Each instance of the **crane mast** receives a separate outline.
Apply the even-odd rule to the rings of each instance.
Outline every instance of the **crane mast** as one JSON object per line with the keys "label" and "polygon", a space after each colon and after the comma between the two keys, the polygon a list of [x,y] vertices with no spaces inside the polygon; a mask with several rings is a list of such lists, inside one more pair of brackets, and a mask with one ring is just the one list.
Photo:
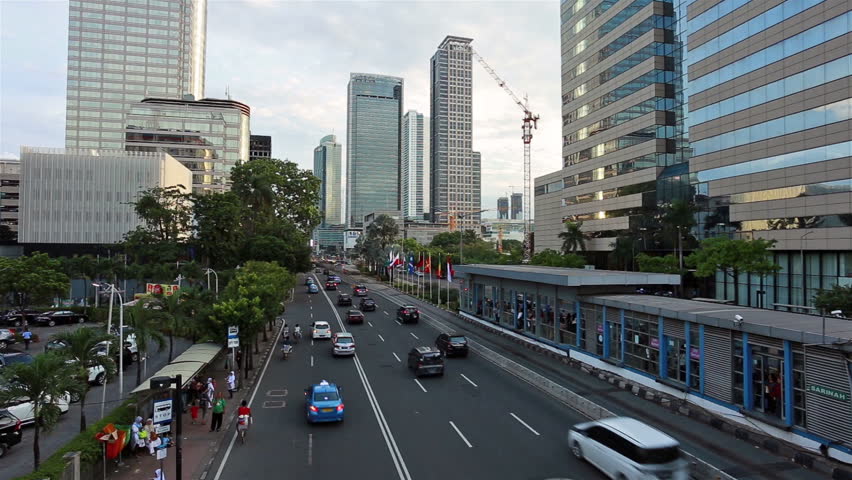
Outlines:
{"label": "crane mast", "polygon": [[524,195],[523,204],[524,226],[524,261],[529,262],[531,255],[531,217],[530,213],[531,195],[531,141],[533,137],[532,130],[537,129],[537,122],[540,117],[529,110],[527,97],[522,102],[487,62],[475,50],[471,49],[471,54],[490,75],[496,82],[524,112],[524,116],[522,124],[522,139],[524,143]]}

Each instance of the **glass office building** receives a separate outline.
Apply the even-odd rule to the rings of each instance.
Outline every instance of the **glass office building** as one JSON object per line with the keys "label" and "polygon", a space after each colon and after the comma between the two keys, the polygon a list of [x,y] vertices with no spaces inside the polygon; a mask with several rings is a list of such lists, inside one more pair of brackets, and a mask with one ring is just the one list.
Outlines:
{"label": "glass office building", "polygon": [[146,152],[166,152],[179,161],[192,172],[192,189],[194,193],[224,191],[230,188],[230,171],[238,161],[249,161],[250,117],[250,106],[231,100],[204,99],[197,101],[150,98],[132,105],[127,115],[127,124],[124,132],[127,151]]}
{"label": "glass office building", "polygon": [[[321,139],[320,144],[314,150],[314,165],[313,172],[315,176],[321,180],[318,206],[322,215],[322,224],[339,225],[344,224],[342,216],[342,145],[338,143],[335,135],[327,135]],[[342,243],[342,233],[340,240]]]}
{"label": "glass office building", "polygon": [[401,157],[401,208],[404,219],[424,219],[424,214],[430,212],[429,205],[429,176],[429,120],[423,114],[410,109],[403,117]]}
{"label": "glass office building", "polygon": [[197,99],[204,97],[207,0],[153,0],[131,1],[107,0],[70,0],[69,16],[66,127],[66,147],[120,149],[124,147],[124,120],[130,106],[146,97],[180,98],[188,94]]}
{"label": "glass office building", "polygon": [[403,78],[372,74],[352,73],[348,86],[347,131],[347,221],[350,228],[363,226],[364,216],[372,212],[383,210],[399,210],[400,200],[399,178],[400,170],[400,143],[403,100]]}

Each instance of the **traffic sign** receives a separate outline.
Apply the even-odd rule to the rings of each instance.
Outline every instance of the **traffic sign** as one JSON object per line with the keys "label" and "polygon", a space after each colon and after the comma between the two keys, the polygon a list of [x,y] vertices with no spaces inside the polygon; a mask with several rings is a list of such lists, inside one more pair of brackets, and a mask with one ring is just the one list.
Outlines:
{"label": "traffic sign", "polygon": [[234,337],[236,338],[228,338],[228,342],[227,347],[230,348],[238,348],[239,346],[239,338]]}
{"label": "traffic sign", "polygon": [[238,335],[239,329],[237,326],[229,326],[228,329],[228,336],[229,338],[234,337]]}
{"label": "traffic sign", "polygon": [[158,424],[163,422],[167,422],[172,420],[172,400],[170,399],[163,400],[154,402],[153,422]]}

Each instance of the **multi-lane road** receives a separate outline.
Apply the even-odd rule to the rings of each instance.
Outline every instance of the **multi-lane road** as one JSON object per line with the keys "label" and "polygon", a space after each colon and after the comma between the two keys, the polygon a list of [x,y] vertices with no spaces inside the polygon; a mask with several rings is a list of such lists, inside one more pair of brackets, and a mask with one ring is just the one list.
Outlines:
{"label": "multi-lane road", "polygon": [[[312,341],[306,336],[286,361],[277,353],[271,357],[250,400],[255,420],[245,445],[233,440],[217,454],[208,477],[217,480],[283,477],[291,478],[450,479],[595,479],[603,476],[586,463],[575,460],[567,449],[566,434],[571,425],[586,420],[582,415],[476,354],[476,348],[468,358],[448,358],[444,377],[415,378],[405,364],[408,351],[415,346],[432,345],[441,330],[461,330],[478,344],[540,371],[533,354],[518,351],[440,311],[415,301],[422,308],[420,323],[400,325],[395,318],[396,307],[413,299],[383,286],[367,284],[378,305],[377,312],[367,312],[364,324],[350,325],[345,322],[346,307],[336,307],[337,292],[321,290],[319,294],[307,294],[300,286],[285,315],[288,325],[300,324],[306,334],[312,320],[328,320],[334,331],[349,331],[355,336],[357,355],[353,358],[334,358],[329,340]],[[635,397],[626,399],[636,404],[632,411],[609,385],[603,382],[584,391],[613,411],[639,417],[680,438],[685,449],[736,474],[738,478],[816,479],[821,477],[700,424],[669,414]],[[346,415],[344,423],[309,425],[305,419],[303,390],[324,379],[342,386]],[[339,288],[351,294],[351,284],[344,282]],[[558,379],[573,388],[571,377]]]}

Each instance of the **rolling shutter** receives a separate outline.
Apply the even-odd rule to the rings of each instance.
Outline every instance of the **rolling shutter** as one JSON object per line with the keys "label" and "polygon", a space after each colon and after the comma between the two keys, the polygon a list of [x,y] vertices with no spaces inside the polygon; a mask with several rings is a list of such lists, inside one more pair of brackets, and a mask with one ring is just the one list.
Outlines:
{"label": "rolling shutter", "polygon": [[[834,441],[843,441],[847,443],[852,443],[852,419],[849,414],[850,410],[850,374],[846,359],[840,351],[821,347],[806,347],[805,352],[806,423],[808,431]],[[835,398],[844,395],[845,399]]]}
{"label": "rolling shutter", "polygon": [[727,402],[732,402],[732,341],[729,330],[714,327],[704,326],[704,359],[705,377],[704,394],[716,399]]}

